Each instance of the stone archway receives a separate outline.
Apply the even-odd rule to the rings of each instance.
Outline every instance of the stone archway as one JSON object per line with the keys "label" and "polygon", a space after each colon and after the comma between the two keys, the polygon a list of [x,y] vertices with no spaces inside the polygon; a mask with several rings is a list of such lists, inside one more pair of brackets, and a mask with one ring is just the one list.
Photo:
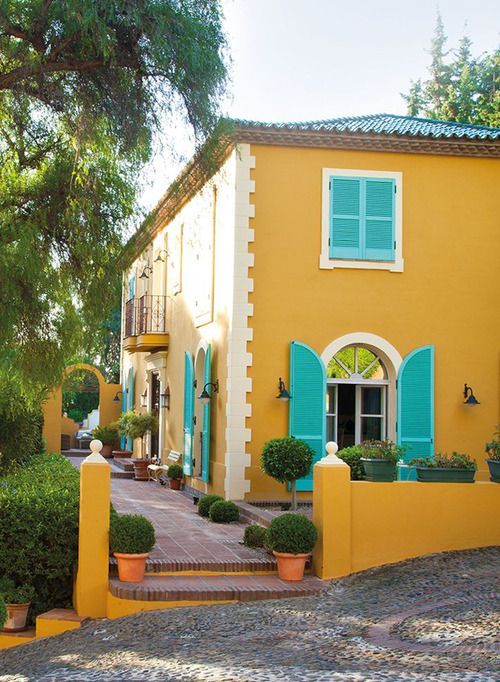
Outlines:
{"label": "stone archway", "polygon": [[99,422],[101,426],[107,425],[119,418],[121,411],[121,399],[114,401],[115,396],[121,391],[121,384],[108,384],[99,369],[87,363],[80,363],[69,366],[65,369],[59,386],[53,390],[50,396],[43,404],[44,423],[43,434],[48,452],[61,452],[61,436],[63,429],[64,417],[62,417],[62,386],[65,378],[75,370],[83,370],[93,373],[97,379],[99,386]]}

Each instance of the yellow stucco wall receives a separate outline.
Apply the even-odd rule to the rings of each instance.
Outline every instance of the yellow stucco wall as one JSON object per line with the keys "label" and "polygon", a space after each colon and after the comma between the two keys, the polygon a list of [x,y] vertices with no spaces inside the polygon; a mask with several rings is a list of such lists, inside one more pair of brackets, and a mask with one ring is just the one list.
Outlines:
{"label": "yellow stucco wall", "polygon": [[[410,154],[349,151],[251,145],[257,163],[252,175],[255,182],[255,217],[250,221],[256,236],[251,248],[256,262],[250,272],[254,280],[252,329],[254,338],[247,348],[253,355],[253,366],[248,370],[253,383],[251,396],[252,414],[246,421],[253,434],[249,447],[253,464],[246,472],[252,483],[251,498],[284,498],[286,489],[260,473],[259,460],[263,442],[288,433],[288,407],[275,399],[278,375],[286,378],[288,384],[290,341],[299,340],[313,347],[319,354],[335,339],[348,333],[367,332],[387,339],[403,357],[417,347],[428,344],[435,345],[435,451],[463,450],[479,460],[479,478],[486,478],[484,443],[490,438],[499,419],[499,362],[500,314],[498,190],[500,182],[499,160]],[[323,168],[337,168],[403,172],[403,242],[404,272],[344,269],[326,270],[319,269],[321,229],[321,174]],[[481,404],[474,408],[464,407],[462,393],[465,381],[472,386]]]}

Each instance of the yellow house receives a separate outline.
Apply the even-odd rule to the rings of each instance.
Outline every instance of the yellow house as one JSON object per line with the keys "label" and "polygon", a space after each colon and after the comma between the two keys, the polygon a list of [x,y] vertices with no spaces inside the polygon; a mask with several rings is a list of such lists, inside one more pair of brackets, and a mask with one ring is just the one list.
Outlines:
{"label": "yellow house", "polygon": [[[500,253],[499,197],[500,177],[500,130],[403,116],[381,115],[282,125],[236,121],[208,168],[197,157],[188,165],[129,244],[129,258],[123,280],[123,334],[122,365],[123,407],[157,411],[161,429],[148,440],[148,454],[164,458],[173,450],[181,454],[187,487],[204,492],[215,492],[231,499],[284,499],[288,492],[260,471],[260,454],[265,440],[289,434],[308,441],[319,459],[329,439],[345,447],[366,439],[388,437],[408,447],[408,459],[441,451],[465,451],[478,461],[478,479],[487,479],[484,446],[499,421]],[[312,475],[299,482],[302,495],[311,496]]]}

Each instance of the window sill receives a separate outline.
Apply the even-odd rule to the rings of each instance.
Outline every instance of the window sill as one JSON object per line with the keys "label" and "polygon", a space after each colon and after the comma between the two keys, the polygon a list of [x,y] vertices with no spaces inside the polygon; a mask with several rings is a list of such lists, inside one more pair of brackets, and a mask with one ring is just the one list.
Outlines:
{"label": "window sill", "polygon": [[332,259],[322,254],[320,257],[319,268],[332,270],[338,268],[353,269],[384,270],[394,272],[404,272],[404,260],[401,258],[391,262],[383,261],[346,260]]}

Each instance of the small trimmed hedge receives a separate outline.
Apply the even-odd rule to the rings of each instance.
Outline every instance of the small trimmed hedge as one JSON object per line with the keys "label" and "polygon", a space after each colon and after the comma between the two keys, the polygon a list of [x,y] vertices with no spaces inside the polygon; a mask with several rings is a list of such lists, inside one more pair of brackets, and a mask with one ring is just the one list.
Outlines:
{"label": "small trimmed hedge", "polygon": [[15,582],[7,577],[0,578],[0,596],[4,599],[6,604],[26,604],[31,602],[34,597],[34,589],[32,585],[20,585],[16,587]]}
{"label": "small trimmed hedge", "polygon": [[150,521],[145,517],[141,515],[124,515],[112,514],[110,522],[110,549],[112,553],[136,554],[149,553],[155,544],[155,533],[154,528]]}
{"label": "small trimmed hedge", "polygon": [[211,505],[216,502],[225,500],[221,496],[213,494],[209,494],[203,496],[198,503],[198,514],[204,518],[208,518]]}
{"label": "small trimmed hedge", "polygon": [[27,465],[6,476],[0,478],[0,575],[8,576],[18,585],[31,585],[35,592],[32,603],[31,618],[54,607],[71,607],[73,583],[77,560],[79,511],[79,473],[64,456],[56,454],[33,456]]}
{"label": "small trimmed hedge", "polygon": [[267,532],[265,528],[261,526],[256,524],[246,526],[244,533],[244,544],[249,547],[264,547],[265,542],[266,538]]}
{"label": "small trimmed hedge", "polygon": [[271,550],[282,553],[303,554],[312,552],[318,537],[317,531],[313,523],[307,518],[299,514],[287,513],[274,519],[268,528],[266,545],[270,547]]}
{"label": "small trimmed hedge", "polygon": [[350,476],[351,480],[363,480],[365,477],[364,468],[360,459],[363,457],[363,449],[359,446],[351,446],[338,451],[337,456],[347,464],[350,466]]}
{"label": "small trimmed hedge", "polygon": [[239,508],[233,501],[219,500],[212,503],[209,512],[210,521],[217,523],[229,523],[239,521]]}
{"label": "small trimmed hedge", "polygon": [[183,477],[183,469],[181,465],[177,464],[173,464],[169,465],[167,472],[167,477],[170,479],[177,480],[181,480]]}

